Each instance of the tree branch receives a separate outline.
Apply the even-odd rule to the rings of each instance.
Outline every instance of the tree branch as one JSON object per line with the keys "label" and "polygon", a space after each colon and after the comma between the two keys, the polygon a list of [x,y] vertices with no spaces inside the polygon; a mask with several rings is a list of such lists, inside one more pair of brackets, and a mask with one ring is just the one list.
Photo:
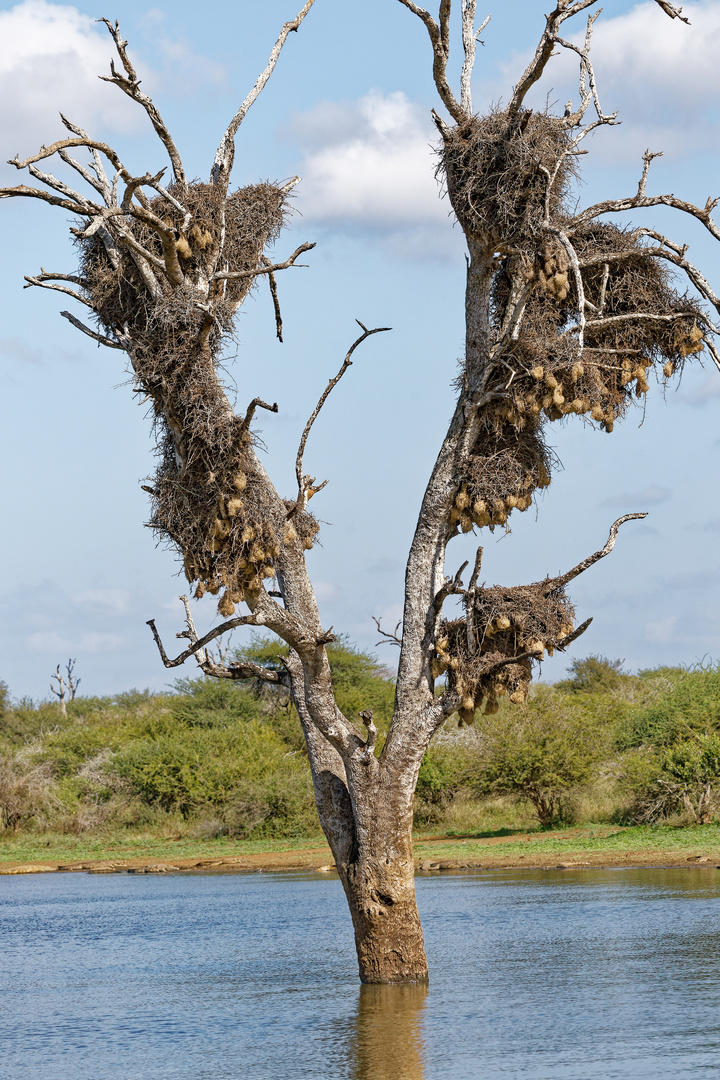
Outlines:
{"label": "tree branch", "polygon": [[278,406],[276,402],[271,405],[256,397],[250,404],[247,410],[241,426],[240,432],[241,436],[248,430],[256,409],[260,407],[266,410],[274,413],[278,413]]}
{"label": "tree branch", "polygon": [[186,187],[186,177],[178,150],[169,132],[151,98],[139,89],[140,82],[126,52],[127,41],[122,40],[118,20],[113,25],[106,17],[96,21],[104,23],[113,38],[117,51],[126,73],[127,79],[117,72],[111,60],[111,76],[99,76],[100,80],[112,83],[120,88],[124,93],[144,108],[158,136],[165,147],[170,158],[175,178],[179,184]]}
{"label": "tree branch", "polygon": [[478,30],[474,29],[477,0],[462,0],[462,38],[465,57],[462,68],[460,81],[461,89],[461,98],[460,107],[466,116],[472,116],[471,80],[476,56],[476,45],[480,35],[490,21],[492,16],[488,15]]}
{"label": "tree branch", "polygon": [[[256,615],[252,614],[248,616],[237,617],[224,622],[200,638],[194,633],[194,627],[178,634],[178,637],[194,637],[189,648],[185,650],[173,660],[169,659],[155,625],[155,619],[147,620],[165,667],[170,668],[179,666],[192,655],[201,654],[205,657],[202,662],[207,662],[207,657],[204,653],[204,646],[235,627],[249,625],[253,626],[264,625]],[[182,603],[187,603],[187,597],[180,597]]]}
{"label": "tree branch", "polygon": [[569,224],[569,229],[574,229],[606,214],[617,213],[636,208],[645,208],[664,205],[688,214],[701,222],[716,240],[720,240],[720,229],[712,219],[711,214],[720,201],[720,197],[708,199],[703,209],[669,194],[649,197],[644,194],[650,162],[660,154],[647,150],[643,156],[643,172],[639,182],[637,194],[627,198],[600,202],[580,212]]}
{"label": "tree branch", "polygon": [[306,0],[305,4],[294,20],[285,23],[271,52],[267,66],[258,78],[228,126],[217,150],[211,172],[211,179],[214,184],[221,184],[224,194],[227,191],[234,158],[234,138],[248,111],[263,89],[271,75],[290,32],[296,31],[313,5],[314,0]]}
{"label": "tree branch", "polygon": [[387,632],[382,629],[381,625],[381,621],[377,616],[372,616],[372,618],[375,623],[378,632],[384,640],[377,642],[376,645],[391,643],[400,646],[402,645],[402,640],[397,634],[403,620],[398,620],[398,621],[393,632]]}
{"label": "tree branch", "polygon": [[546,26],[533,58],[515,88],[507,110],[508,116],[513,117],[517,115],[530,88],[540,79],[557,43],[560,27],[568,19],[596,3],[598,0],[579,0],[571,4],[566,0],[558,0],[557,6],[546,18]]}
{"label": "tree branch", "polygon": [[[297,248],[285,262],[276,264],[266,263],[252,270],[236,271],[218,271],[213,276],[213,280],[234,280],[274,273],[288,268],[295,265],[296,259],[305,252],[311,250],[316,246],[316,242],[305,242]],[[297,264],[303,267],[304,264]]]}
{"label": "tree branch", "polygon": [[[382,327],[369,330],[360,321],[356,320],[363,332],[352,345],[348,351],[341,367],[336,376],[330,380],[308,421],[302,435],[296,457],[296,477],[298,485],[298,494],[295,506],[290,513],[294,513],[298,508],[304,510],[308,500],[309,485],[315,481],[303,476],[303,458],[308,437],[311,429],[331,391],[340,380],[352,362],[351,358],[354,352],[368,337],[381,332],[390,331],[390,327]],[[315,488],[313,493],[319,489]]]}
{"label": "tree branch", "polygon": [[58,275],[49,275],[44,272],[35,277],[25,275],[24,280],[28,283],[24,288],[35,286],[64,293],[93,310],[93,305],[88,299],[77,292],[65,286],[50,283],[53,279],[70,280],[83,284],[79,278],[69,275],[60,276]]}
{"label": "tree branch", "polygon": [[425,23],[433,49],[433,78],[441,100],[456,123],[460,124],[470,118],[470,114],[465,112],[452,93],[446,75],[448,59],[448,22],[450,10],[450,0],[442,0],[440,11],[440,25],[437,24],[428,11],[418,5],[412,0],[398,0]]}
{"label": "tree branch", "polygon": [[116,349],[123,350],[124,346],[94,331],[85,325],[73,315],[66,311],[60,311],[61,316],[67,319],[74,326],[82,332],[99,343],[108,347]]}
{"label": "tree branch", "polygon": [[654,0],[671,19],[679,18],[685,24],[690,25],[689,19],[681,15],[683,8],[676,8],[666,0]]}
{"label": "tree branch", "polygon": [[647,512],[626,514],[616,520],[611,528],[607,542],[602,549],[589,556],[572,569],[564,574],[548,581],[548,592],[562,588],[601,559],[611,552],[615,544],[620,526],[630,520],[647,518]]}

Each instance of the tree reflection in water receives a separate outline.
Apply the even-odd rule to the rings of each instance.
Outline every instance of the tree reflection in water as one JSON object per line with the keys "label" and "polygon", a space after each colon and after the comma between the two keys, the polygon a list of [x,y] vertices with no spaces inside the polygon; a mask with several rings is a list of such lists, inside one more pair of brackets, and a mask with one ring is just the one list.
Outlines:
{"label": "tree reflection in water", "polygon": [[360,987],[355,1035],[352,1041],[355,1060],[352,1075],[355,1080],[425,1080],[425,1050],[422,1034],[422,1018],[429,984],[423,982],[418,984],[394,985],[368,984]]}

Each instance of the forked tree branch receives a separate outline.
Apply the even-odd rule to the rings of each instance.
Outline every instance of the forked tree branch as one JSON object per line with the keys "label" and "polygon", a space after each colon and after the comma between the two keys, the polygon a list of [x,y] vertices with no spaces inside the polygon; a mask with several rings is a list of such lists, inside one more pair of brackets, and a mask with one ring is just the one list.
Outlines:
{"label": "forked tree branch", "polygon": [[319,488],[311,489],[310,484],[315,483],[312,479],[303,475],[303,459],[308,437],[314,423],[330,393],[352,363],[352,356],[354,352],[368,337],[378,333],[392,330],[388,327],[382,327],[369,330],[360,321],[356,319],[363,332],[352,345],[348,351],[341,367],[336,376],[331,379],[308,420],[302,435],[296,457],[296,477],[298,485],[298,494],[295,506],[289,513],[293,514],[299,509],[304,509],[307,503],[309,491],[316,492]]}
{"label": "forked tree branch", "polygon": [[113,61],[111,61],[111,76],[98,76],[103,81],[110,82],[117,86],[128,96],[144,108],[158,136],[165,147],[170,158],[176,181],[184,187],[186,183],[186,177],[179,153],[172,137],[150,97],[139,89],[140,83],[135,70],[128,57],[126,49],[127,43],[122,38],[118,21],[113,24],[105,17],[96,21],[104,23],[113,38],[117,51],[126,73],[126,78],[116,71]]}
{"label": "forked tree branch", "polygon": [[373,621],[375,622],[378,633],[381,635],[382,640],[376,643],[377,646],[390,643],[402,646],[402,641],[398,634],[402,621],[399,619],[393,632],[384,631],[381,626],[381,621],[377,616],[372,616]]}
{"label": "forked tree branch", "polygon": [[[189,648],[183,651],[179,656],[172,660],[168,657],[156,627],[154,619],[148,620],[147,624],[150,628],[159,651],[163,663],[166,668],[173,668],[181,665],[190,657],[202,651],[206,645],[228,631],[240,626],[250,625],[254,626],[263,625],[255,615],[251,615],[233,618],[224,622],[200,638],[192,642]],[[188,637],[189,631],[181,632],[178,636]]]}
{"label": "forked tree branch", "polygon": [[565,21],[598,2],[598,0],[578,0],[574,3],[569,3],[569,0],[558,0],[556,7],[546,18],[546,27],[536,49],[534,56],[515,88],[507,110],[509,116],[516,116],[520,110],[527,94],[533,85],[540,79],[557,43],[560,28]]}
{"label": "forked tree branch", "polygon": [[456,123],[460,124],[471,117],[457,100],[451,90],[447,78],[447,67],[449,56],[449,28],[450,0],[441,0],[439,24],[432,18],[429,12],[411,0],[398,0],[423,22],[428,32],[433,50],[433,78],[441,100]]}
{"label": "forked tree branch", "polygon": [[662,155],[646,150],[643,156],[643,169],[637,194],[623,199],[609,200],[594,204],[577,214],[569,224],[569,228],[574,229],[606,214],[618,213],[637,208],[645,208],[663,205],[681,211],[699,220],[716,240],[720,240],[720,227],[713,221],[711,214],[720,202],[720,197],[708,198],[703,209],[671,194],[655,196],[646,196],[645,190],[650,164],[653,159]]}
{"label": "forked tree branch", "polygon": [[267,262],[251,270],[237,271],[218,271],[213,276],[213,280],[234,280],[265,275],[271,275],[278,271],[284,270],[293,266],[304,267],[306,264],[296,264],[297,258],[305,252],[311,250],[316,246],[316,242],[303,242],[292,254],[288,259],[281,263],[274,264]]}
{"label": "forked tree branch", "polygon": [[462,68],[460,81],[461,89],[461,97],[460,106],[464,114],[469,117],[472,113],[471,81],[476,55],[476,45],[482,32],[490,22],[491,15],[488,15],[478,30],[474,28],[477,0],[462,0],[461,12],[462,16],[462,38],[465,57]]}
{"label": "forked tree branch", "polygon": [[227,191],[234,158],[234,138],[248,111],[263,89],[271,75],[290,32],[296,32],[313,5],[315,0],[306,0],[305,4],[294,20],[285,23],[271,52],[267,66],[258,78],[228,126],[217,150],[211,172],[211,179],[214,184],[220,184],[224,194]]}

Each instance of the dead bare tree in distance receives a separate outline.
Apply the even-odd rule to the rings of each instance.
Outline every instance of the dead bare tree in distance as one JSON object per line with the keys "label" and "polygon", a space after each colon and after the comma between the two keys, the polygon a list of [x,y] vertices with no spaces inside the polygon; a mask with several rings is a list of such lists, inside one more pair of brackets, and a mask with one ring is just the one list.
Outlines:
{"label": "dead bare tree in distance", "polygon": [[[66,699],[74,702],[79,685],[82,680],[74,677],[74,671],[76,660],[71,658],[65,666],[65,672],[61,673],[60,663],[56,667],[56,673],[51,676],[50,691],[57,697],[61,712],[63,716],[67,715]],[[57,689],[52,683],[57,682]]]}
{"label": "dead bare tree in distance", "polygon": [[[304,472],[304,451],[313,422],[359,345],[383,328],[364,327],[321,397],[303,433],[296,461],[297,490],[287,499],[278,494],[255,453],[251,426],[256,409],[278,409],[255,398],[244,415],[235,415],[218,375],[218,358],[242,303],[259,277],[269,278],[292,265],[313,245],[306,243],[275,265],[263,253],[283,227],[289,193],[297,181],[229,189],[236,132],[269,77],[290,31],[297,31],[315,1],[308,0],[295,19],[285,24],[265,68],[223,135],[206,182],[188,182],[176,145],[134,71],[118,24],[104,20],[120,59],[107,78],[145,110],[171,162],[173,177],[164,187],[164,170],[132,177],[114,150],[63,118],[69,137],[14,163],[41,185],[1,188],[0,196],[41,199],[72,213],[81,266],[76,273],[39,272],[26,283],[68,294],[87,308],[96,329],[63,312],[77,328],[105,346],[128,353],[138,393],[151,402],[162,460],[151,488],[152,527],[179,552],[195,596],[218,595],[223,622],[202,636],[195,629],[189,598],[184,596],[187,649],[170,659],[151,620],[150,625],[166,668],[194,657],[206,675],[288,685],[305,733],[319,816],[349,902],[363,982],[400,982],[426,979],[427,966],[414,892],[411,832],[414,788],[423,756],[432,736],[452,713],[472,724],[479,709],[494,713],[501,695],[518,705],[526,699],[533,665],[549,650],[565,648],[583,632],[565,591],[568,582],[610,551],[625,517],[613,524],[606,546],[562,576],[511,589],[480,584],[480,549],[466,586],[462,573],[445,577],[446,546],[457,534],[505,527],[511,513],[526,510],[550,478],[552,461],[545,439],[547,425],[574,413],[609,433],[633,400],[647,394],[651,367],[667,381],[706,346],[717,363],[709,306],[720,312],[720,298],[686,257],[687,247],[649,228],[618,228],[611,217],[622,211],[666,204],[700,221],[717,240],[720,233],[711,216],[718,199],[701,207],[645,191],[653,153],[645,153],[637,192],[575,211],[575,184],[586,135],[617,120],[602,111],[589,51],[596,12],[589,14],[582,46],[561,37],[565,22],[596,6],[597,0],[556,0],[532,59],[504,106],[482,116],[473,113],[470,90],[476,43],[475,0],[461,0],[463,60],[459,99],[448,82],[451,0],[441,0],[437,20],[411,0],[398,0],[428,29],[436,88],[450,120],[433,115],[441,137],[439,172],[468,245],[466,349],[454,414],[426,488],[408,558],[400,643],[395,712],[383,751],[378,755],[372,713],[362,713],[363,731],[336,705],[326,650],[334,635],[323,628],[304,559],[320,528],[307,503],[323,485]],[[209,654],[209,642],[237,626],[267,627],[289,645],[289,656],[282,672]],[[523,103],[558,48],[577,54],[580,98],[560,116],[531,110]],[[75,171],[89,189],[83,195],[38,165],[56,155]],[[461,598],[462,618],[443,613],[450,597]],[[694,288],[692,297],[676,287],[677,272]],[[682,18],[673,5],[657,0],[668,17]],[[72,154],[89,150],[87,164]]]}

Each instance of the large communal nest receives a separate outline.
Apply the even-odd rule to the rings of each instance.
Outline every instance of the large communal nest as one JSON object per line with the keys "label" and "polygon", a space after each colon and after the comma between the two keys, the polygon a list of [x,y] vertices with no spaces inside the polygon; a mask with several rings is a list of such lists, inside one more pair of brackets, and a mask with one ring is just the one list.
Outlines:
{"label": "large communal nest", "polygon": [[[222,244],[222,262],[233,272],[249,271],[258,266],[265,247],[279,235],[285,219],[285,194],[279,186],[268,182],[239,189],[224,200],[217,186],[197,181],[184,187],[174,185],[168,191],[191,215],[190,223],[183,229],[184,215],[161,196],[149,201],[148,209],[175,231],[177,255],[190,292],[205,280]],[[127,246],[120,244],[119,265],[113,266],[100,235],[95,233],[89,238],[80,240],[82,281],[101,326],[107,331],[117,332],[127,326],[140,348],[149,321],[157,325],[165,320],[158,317],[164,301],[177,290],[159,275],[158,281],[164,296],[152,297]],[[250,276],[218,283],[212,299],[215,306],[220,299],[229,311],[234,311],[251,290],[255,279]],[[123,228],[149,252],[159,258],[164,255],[159,235],[147,224],[129,216],[122,220]],[[177,306],[170,314],[170,322],[177,322]],[[157,342],[152,335],[146,344],[151,349]]]}
{"label": "large communal nest", "polygon": [[[642,399],[649,389],[649,370],[655,366],[666,380],[681,369],[687,357],[703,350],[706,318],[700,302],[675,288],[672,274],[662,260],[647,253],[640,237],[606,223],[593,223],[571,236],[580,264],[585,298],[593,307],[587,307],[582,356],[576,328],[572,320],[578,305],[577,286],[566,254],[558,244],[545,241],[539,249],[531,272],[537,283],[528,303],[517,343],[507,359],[517,373],[503,409],[509,422],[521,430],[531,418],[559,419],[570,414],[583,415],[610,431],[634,400]],[[509,283],[506,267],[497,274],[494,286],[494,307],[499,319],[508,297]],[[602,255],[615,256],[605,262]]]}
{"label": "large communal nest", "polygon": [[[295,513],[290,521],[287,508],[270,511],[263,496],[263,483],[254,464],[248,425],[232,413],[217,372],[223,346],[232,332],[234,314],[254,284],[253,275],[215,282],[207,292],[207,279],[220,257],[223,270],[247,272],[259,266],[266,245],[277,237],[284,222],[286,194],[269,182],[240,189],[224,200],[217,187],[199,182],[169,190],[191,220],[160,196],[147,208],[175,230],[175,247],[185,280],[178,286],[159,273],[154,291],[121,238],[116,253],[109,253],[100,233],[81,239],[81,281],[102,328],[127,341],[138,391],[151,399],[155,412],[160,462],[150,492],[153,499],[151,526],[180,549],[189,582],[198,582],[196,593],[225,591],[218,609],[228,616],[246,593],[259,589],[263,579],[273,575],[281,544],[299,540],[308,548],[319,526],[309,514]],[[122,224],[146,250],[161,260],[163,252],[160,236],[147,224],[128,216]]]}
{"label": "large communal nest", "polygon": [[568,152],[571,135],[561,120],[548,114],[524,110],[512,117],[499,110],[484,117],[475,117],[458,126],[445,131],[441,148],[438,172],[444,177],[452,207],[465,234],[482,239],[495,250],[526,245],[538,236],[544,219],[548,180],[543,168],[554,178],[549,192],[549,207],[552,220],[560,213],[576,171],[575,158]]}
{"label": "large communal nest", "polygon": [[[544,581],[514,588],[477,588],[465,602],[465,618],[440,622],[431,669],[434,679],[446,673],[448,687],[461,696],[459,715],[461,723],[472,723],[476,711],[485,702],[485,713],[497,712],[499,698],[507,695],[512,703],[519,704],[526,700],[531,679],[533,663],[542,659],[546,650],[551,654],[573,633],[575,610],[558,579],[548,579]],[[521,659],[508,663],[514,656]]]}

